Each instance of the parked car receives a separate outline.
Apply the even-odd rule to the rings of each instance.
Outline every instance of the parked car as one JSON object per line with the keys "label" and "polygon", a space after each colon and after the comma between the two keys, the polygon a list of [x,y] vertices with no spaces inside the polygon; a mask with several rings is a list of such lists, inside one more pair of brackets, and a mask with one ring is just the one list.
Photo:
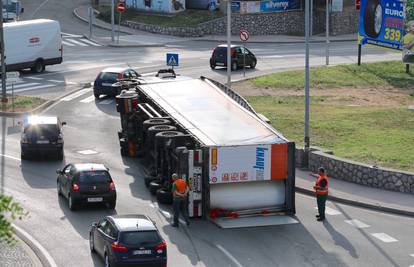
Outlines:
{"label": "parked car", "polygon": [[[238,67],[247,66],[251,68],[256,68],[257,60],[254,54],[244,46],[236,45],[231,45],[231,69],[236,71]],[[218,45],[214,50],[210,59],[210,66],[213,70],[218,66],[227,67],[227,44]]]}
{"label": "parked car", "polygon": [[58,160],[62,160],[64,156],[64,143],[62,130],[62,126],[66,124],[66,122],[61,122],[58,117],[34,116],[29,116],[23,123],[23,128],[20,142],[21,148],[21,159],[26,160],[36,155],[47,155],[54,154]]}
{"label": "parked car", "polygon": [[97,223],[93,223],[90,231],[89,240],[91,252],[96,253],[104,258],[105,266],[154,266],[167,267],[167,246],[160,234],[154,223],[151,219],[144,215],[118,215],[116,216],[106,216]]}
{"label": "parked car", "polygon": [[117,92],[117,88],[112,86],[112,85],[120,80],[127,79],[132,79],[142,76],[134,70],[130,68],[110,67],[112,68],[107,68],[100,72],[96,78],[94,82],[93,89],[95,98],[99,98],[101,94],[112,96],[115,96],[121,92]]}
{"label": "parked car", "polygon": [[94,203],[107,203],[110,209],[115,209],[117,196],[116,191],[115,184],[108,170],[103,164],[87,163],[79,163],[75,164],[68,164],[61,170],[57,170],[58,177],[57,178],[57,187],[58,195],[63,196],[68,199],[69,208],[72,210],[76,210],[81,204]]}

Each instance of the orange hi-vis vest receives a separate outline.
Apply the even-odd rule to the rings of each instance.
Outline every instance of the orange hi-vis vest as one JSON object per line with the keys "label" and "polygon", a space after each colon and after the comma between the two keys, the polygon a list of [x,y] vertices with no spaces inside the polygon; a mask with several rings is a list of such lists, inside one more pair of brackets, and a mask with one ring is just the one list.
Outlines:
{"label": "orange hi-vis vest", "polygon": [[181,179],[179,179],[174,182],[176,187],[176,190],[181,194],[185,193],[187,184],[185,180]]}
{"label": "orange hi-vis vest", "polygon": [[325,175],[319,175],[316,182],[315,186],[317,187],[321,187],[321,184],[322,180],[326,180],[326,187],[325,185],[324,189],[315,189],[316,196],[317,195],[327,195],[328,193],[328,177]]}

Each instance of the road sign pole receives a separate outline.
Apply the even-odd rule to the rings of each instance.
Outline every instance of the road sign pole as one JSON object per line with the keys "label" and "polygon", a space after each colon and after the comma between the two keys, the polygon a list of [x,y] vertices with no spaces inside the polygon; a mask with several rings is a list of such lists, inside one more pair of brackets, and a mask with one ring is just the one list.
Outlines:
{"label": "road sign pole", "polygon": [[93,10],[91,5],[89,8],[88,6],[89,16],[89,38],[93,37],[92,36],[92,18]]}
{"label": "road sign pole", "polygon": [[309,108],[310,104],[309,95],[309,40],[310,30],[309,26],[310,20],[310,11],[309,0],[305,0],[305,116],[304,143],[305,165],[308,166],[308,161],[310,144],[309,127],[309,115],[310,111]]}
{"label": "road sign pole", "polygon": [[245,77],[245,53],[243,53],[243,77]]}
{"label": "road sign pole", "polygon": [[329,36],[329,0],[326,0],[326,64],[328,67],[329,63],[329,43],[330,45]]}
{"label": "road sign pole", "polygon": [[361,64],[361,55],[362,45],[360,44],[358,44],[358,66],[362,65]]}
{"label": "road sign pole", "polygon": [[115,41],[115,35],[114,31],[115,17],[114,13],[115,5],[115,0],[111,0],[111,40],[113,44]]}
{"label": "road sign pole", "polygon": [[231,64],[232,66],[231,57],[231,0],[227,0],[227,85],[230,89],[231,87]]}
{"label": "road sign pole", "polygon": [[[5,58],[5,54],[4,56],[5,49],[4,44],[5,46],[4,37],[3,18],[3,12],[1,12],[0,17],[0,46],[1,60],[1,74],[2,94],[2,100],[1,98],[2,103],[7,103],[6,86],[6,77]],[[0,6],[3,6],[3,2],[4,1],[0,0]]]}
{"label": "road sign pole", "polygon": [[117,43],[119,44],[120,29],[121,18],[122,12],[118,12],[119,15],[118,28]]}

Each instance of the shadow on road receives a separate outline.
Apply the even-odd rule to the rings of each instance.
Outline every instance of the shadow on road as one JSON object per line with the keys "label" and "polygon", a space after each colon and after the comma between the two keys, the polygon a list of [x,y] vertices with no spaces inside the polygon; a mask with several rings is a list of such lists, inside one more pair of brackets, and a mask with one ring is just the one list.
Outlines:
{"label": "shadow on road", "polygon": [[57,169],[62,169],[66,164],[66,160],[60,161],[54,160],[51,156],[47,156],[42,157],[38,157],[32,160],[21,160],[21,169],[22,175],[25,180],[27,184],[33,188],[56,188],[56,181],[57,177],[56,172]]}
{"label": "shadow on road", "polygon": [[[116,97],[102,96],[98,99],[95,99],[95,104],[98,110],[108,115],[116,117],[119,117],[119,113],[116,111],[116,107],[115,98]],[[105,104],[109,102],[110,101],[112,101],[108,104]]]}

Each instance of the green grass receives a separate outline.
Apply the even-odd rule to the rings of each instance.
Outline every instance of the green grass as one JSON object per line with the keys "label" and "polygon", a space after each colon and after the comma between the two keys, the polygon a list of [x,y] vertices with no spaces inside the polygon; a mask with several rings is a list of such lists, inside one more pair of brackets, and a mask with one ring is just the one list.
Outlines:
{"label": "green grass", "polygon": [[11,112],[13,111],[13,107],[15,112],[22,112],[29,111],[37,107],[45,102],[47,100],[38,97],[20,96],[15,96],[13,102],[11,96],[8,96],[8,101],[5,107],[4,111]]}
{"label": "green grass", "polygon": [[[351,87],[356,88],[393,86],[391,87],[404,88],[414,87],[414,75],[405,73],[405,65],[400,61],[390,61],[388,62],[383,62],[367,64],[363,64],[359,66],[356,64],[327,67],[311,68],[310,73],[310,88],[334,88]],[[290,89],[304,89],[304,70],[290,71],[272,74],[257,78],[252,80],[252,84],[257,87],[279,88]]]}
{"label": "green grass", "polygon": [[[335,155],[367,163],[410,171],[414,171],[414,112],[409,110],[405,107],[398,108],[368,107],[354,107],[327,105],[322,103],[320,98],[311,98],[310,129],[311,144],[333,150]],[[304,123],[304,97],[300,96],[276,97],[260,96],[246,98],[258,112],[262,113],[271,120],[273,126],[291,140],[296,142],[298,147],[303,147]]]}
{"label": "green grass", "polygon": [[[195,27],[199,24],[205,22],[219,18],[224,15],[217,11],[212,12],[207,10],[188,10],[175,14],[170,14],[146,13],[140,12],[134,9],[127,9],[121,16],[121,20],[124,21],[128,20],[146,24],[155,25],[167,26],[172,27]],[[100,11],[98,18],[103,20],[107,22],[110,22],[111,15],[110,8],[106,7],[102,7],[99,11]],[[118,12],[115,12],[115,21],[118,22]]]}

